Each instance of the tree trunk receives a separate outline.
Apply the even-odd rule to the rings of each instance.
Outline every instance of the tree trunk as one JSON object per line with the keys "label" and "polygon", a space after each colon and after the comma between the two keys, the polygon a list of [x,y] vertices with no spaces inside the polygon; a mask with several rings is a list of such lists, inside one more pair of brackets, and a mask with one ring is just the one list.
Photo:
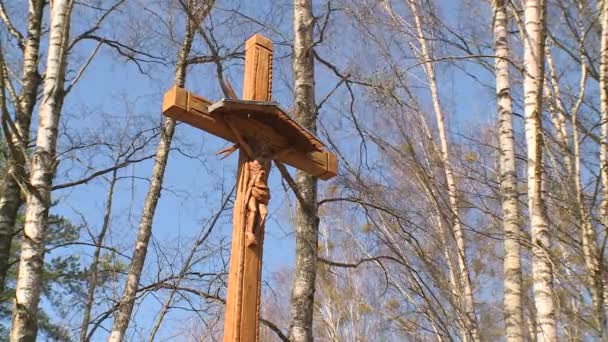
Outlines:
{"label": "tree trunk", "polygon": [[[125,287],[113,325],[111,334],[108,340],[110,342],[118,342],[123,341],[131,316],[135,302],[135,298],[142,272],[152,231],[153,218],[160,195],[166,165],[175,127],[175,120],[168,118],[164,118],[160,139],[157,149],[155,162],[152,174],[150,186],[147,194],[141,219],[139,225],[135,248]],[[192,20],[187,20],[185,37],[176,63],[175,80],[176,85],[183,87],[185,83],[187,64],[187,59],[191,49],[196,25]]]}
{"label": "tree trunk", "polygon": [[[462,287],[462,300],[464,304],[464,311],[468,318],[467,327],[469,337],[474,341],[479,341],[478,324],[474,309],[472,287],[467,264],[467,259],[466,244],[458,204],[458,191],[449,158],[449,150],[444,117],[440,103],[438,90],[434,68],[423,30],[422,23],[418,8],[419,4],[417,1],[409,0],[408,3],[414,17],[416,29],[421,50],[421,56],[429,84],[433,106],[436,117],[439,135],[442,158],[448,191],[449,202],[453,224],[453,232],[458,251],[459,276]],[[463,339],[468,339],[468,336],[463,336]]]}
{"label": "tree trunk", "polygon": [[[569,142],[566,123],[566,111],[563,104],[556,71],[550,49],[545,49],[547,62],[551,75],[550,79],[556,103],[556,113],[551,113],[553,122],[557,129],[557,139],[566,164],[568,173],[566,195],[570,194],[573,187],[576,194],[573,211],[577,225],[581,230],[581,238],[584,261],[588,277],[593,308],[593,319],[600,338],[603,333],[605,322],[603,290],[604,286],[601,275],[601,260],[596,233],[594,229],[591,216],[585,202],[581,176],[581,156],[577,125],[578,123],[577,116],[585,94],[585,85],[587,77],[584,50],[584,43],[580,41],[581,57],[581,71],[580,90],[578,98],[570,113],[572,124],[573,146],[573,159],[570,155]],[[586,28],[580,27],[581,33]],[[556,121],[553,116],[558,116]]]}
{"label": "tree trunk", "polygon": [[494,44],[496,56],[495,64],[497,104],[499,118],[500,150],[500,174],[502,199],[502,212],[504,235],[504,296],[503,300],[504,308],[506,337],[508,342],[524,341],[524,326],[522,306],[522,280],[519,237],[520,233],[518,209],[517,177],[513,128],[512,97],[511,97],[509,71],[509,48],[507,36],[507,30],[508,20],[505,0],[496,0],[494,4]]}
{"label": "tree trunk", "polygon": [[51,186],[57,162],[56,155],[57,134],[60,114],[63,102],[67,43],[69,37],[71,10],[74,3],[70,0],[56,0],[52,2],[48,53],[42,100],[39,111],[39,123],[35,150],[32,155],[30,168],[31,172],[26,197],[25,222],[16,291],[11,334],[11,341],[35,341],[37,333],[37,315],[43,274],[46,231],[48,227],[48,215],[51,202]]}
{"label": "tree trunk", "polygon": [[583,101],[585,93],[585,86],[587,78],[587,67],[585,63],[585,59],[582,57],[581,69],[580,93],[572,111],[572,123],[574,159],[574,180],[580,219],[583,247],[584,256],[591,287],[592,301],[594,308],[594,315],[600,339],[603,338],[606,322],[606,317],[604,309],[605,300],[604,297],[604,285],[601,268],[602,259],[597,242],[597,236],[593,226],[591,215],[586,205],[581,177],[581,151],[577,127],[578,117],[578,112]]}
{"label": "tree trunk", "polygon": [[165,300],[159,313],[157,314],[156,319],[149,336],[148,341],[151,342],[155,341],[156,334],[157,334],[166,315],[169,311],[173,301],[174,296],[178,293],[177,289],[180,285],[186,274],[191,268],[193,263],[192,263],[200,246],[205,243],[215,225],[216,225],[221,215],[227,206],[234,192],[234,190],[229,194],[227,195],[221,207],[212,220],[208,229],[203,233],[202,231],[197,239],[183,265],[178,277],[175,281],[174,286],[170,291],[169,294]]}
{"label": "tree trunk", "polygon": [[117,169],[112,173],[112,177],[110,182],[101,230],[95,242],[95,248],[91,265],[89,271],[90,275],[88,284],[87,295],[81,326],[80,337],[80,342],[86,342],[87,338],[88,327],[90,323],[90,317],[94,302],[95,293],[98,283],[98,269],[102,246],[110,224],[113,199],[115,185],[117,181]]}
{"label": "tree trunk", "polygon": [[[23,52],[22,90],[19,99],[19,103],[16,113],[15,127],[18,132],[10,137],[14,150],[20,153],[26,151],[32,114],[41,77],[38,73],[38,61],[42,19],[45,0],[35,0],[30,2],[28,18],[27,36]],[[10,251],[18,209],[22,203],[19,186],[16,179],[25,180],[25,159],[23,155],[16,155],[9,158],[9,167],[0,186],[0,294],[4,289],[9,263]]]}
{"label": "tree trunk", "polygon": [[[292,320],[289,330],[289,337],[291,341],[306,342],[313,340],[313,321],[315,286],[317,261],[318,231],[317,183],[316,179],[299,170],[296,177],[297,188],[303,200],[297,204],[296,215],[296,261],[294,279],[291,297],[291,306]],[[295,118],[297,122],[312,133],[316,133],[316,115],[313,50],[313,38],[314,20],[311,0],[294,0],[294,37],[293,60],[294,82],[294,108]]]}
{"label": "tree trunk", "polygon": [[608,1],[603,1],[600,14],[602,31],[601,32],[600,43],[601,47],[600,56],[600,78],[599,80],[601,108],[601,134],[600,157],[600,167],[602,187],[602,195],[601,214],[603,222],[608,222],[608,212],[608,14]]}
{"label": "tree trunk", "polygon": [[[600,169],[602,188],[602,199],[600,211],[601,221],[605,227],[608,223],[608,1],[602,1],[600,14],[601,26],[601,31],[600,44],[601,48],[600,55],[600,70],[599,85],[600,91],[601,129],[600,160]],[[604,282],[604,302],[608,302],[608,287]]]}
{"label": "tree trunk", "polygon": [[532,245],[532,266],[534,298],[537,316],[537,341],[557,341],[556,320],[554,303],[553,272],[550,257],[550,238],[542,191],[542,176],[543,172],[542,157],[542,92],[544,80],[544,55],[545,5],[544,0],[526,0],[524,12],[525,33],[524,38],[524,55],[525,133],[527,144],[528,168],[527,176],[528,184],[528,195]]}

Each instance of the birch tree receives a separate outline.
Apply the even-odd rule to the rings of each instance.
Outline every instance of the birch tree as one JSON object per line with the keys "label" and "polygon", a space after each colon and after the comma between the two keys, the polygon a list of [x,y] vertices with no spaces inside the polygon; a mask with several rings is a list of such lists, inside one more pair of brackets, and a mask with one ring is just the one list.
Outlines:
{"label": "birch tree", "polygon": [[600,156],[600,167],[602,186],[603,191],[602,196],[601,214],[605,223],[608,216],[608,14],[608,1],[601,1],[600,14],[601,24],[600,49],[600,76],[599,80],[601,113],[601,133]]}
{"label": "birch tree", "polygon": [[[317,190],[314,180],[301,173],[283,183],[299,195],[294,205],[296,234],[281,234],[291,208],[279,206],[272,214],[267,239],[286,242],[297,236],[296,269],[285,263],[283,250],[266,251],[262,339],[288,341],[334,340],[537,341],[605,339],[606,289],[605,247],[608,201],[608,1],[454,1],[400,0],[326,1],[327,9],[311,0],[294,0],[293,22],[285,22],[284,2],[265,2],[249,6],[228,0],[204,26],[200,22],[210,8],[211,0],[184,0],[151,4],[112,0],[112,8],[75,1],[68,53],[45,41],[49,39],[64,48],[70,20],[64,19],[63,35],[58,33],[59,10],[69,17],[73,0],[53,0],[48,21],[41,0],[22,2],[0,1],[0,105],[3,127],[0,149],[0,229],[0,268],[10,266],[0,309],[0,340],[9,334],[13,289],[17,287],[13,340],[97,340],[220,339],[229,243],[226,230],[231,202],[229,172],[210,155],[216,144],[186,130],[172,141],[176,123],[147,113],[160,99],[155,89],[167,86],[134,73],[172,74],[177,85],[183,85],[187,67],[204,63],[205,74],[217,73],[224,96],[231,97],[229,81],[239,77],[243,38],[258,30],[274,38],[276,50],[275,63],[276,94],[292,92],[282,80],[284,68],[293,72],[294,116],[323,140],[340,157],[340,176]],[[41,112],[36,145],[29,140],[27,116]],[[213,208],[221,191],[221,207],[202,221],[190,212],[193,207]],[[165,216],[156,208],[161,192],[179,215]],[[141,207],[134,230],[114,229],[129,225],[139,198]],[[71,67],[75,60],[103,72],[83,73]],[[111,58],[86,59],[85,51],[111,52]],[[25,53],[30,39],[43,39],[36,53]],[[135,164],[156,157],[155,169],[146,171]],[[3,260],[2,249],[13,235],[11,258]],[[89,88],[66,96],[80,78]],[[177,232],[152,223],[160,220],[181,226]],[[169,152],[183,168],[166,169]],[[115,105],[117,92],[126,95],[125,110]],[[26,201],[25,212],[5,209]],[[178,183],[167,184],[173,171],[180,172]],[[113,87],[104,87],[108,74],[115,75]],[[197,167],[217,181],[210,186]],[[49,67],[35,58],[49,53]],[[21,251],[23,215],[28,217]],[[60,127],[55,124],[65,98]],[[325,115],[323,122],[314,120],[320,110]],[[19,281],[14,274],[21,256]],[[289,33],[294,28],[293,56]],[[83,195],[91,200],[79,207]],[[132,63],[116,63],[116,56]],[[108,15],[120,5],[119,15]]]}
{"label": "birch tree", "polygon": [[[601,1],[600,14],[601,25],[600,48],[600,75],[599,79],[600,97],[601,123],[600,164],[600,170],[602,186],[602,195],[601,214],[603,223],[608,222],[608,1]],[[605,301],[608,297],[605,294]]]}
{"label": "birch tree", "polygon": [[581,239],[583,243],[583,254],[591,288],[592,300],[595,323],[599,333],[599,339],[604,335],[606,321],[605,310],[605,297],[604,299],[605,286],[602,276],[602,257],[599,252],[597,245],[597,237],[590,212],[586,205],[581,176],[581,147],[577,125],[578,121],[578,113],[584,99],[587,77],[587,68],[584,57],[582,56],[580,86],[580,93],[571,111],[574,160],[574,182],[580,219],[581,231]]}
{"label": "birch tree", "polygon": [[[608,1],[604,0],[598,3],[601,32],[600,35],[600,61],[599,80],[600,102],[601,121],[600,146],[600,174],[602,189],[602,196],[600,209],[601,221],[605,227],[608,222]],[[604,275],[603,294],[603,304],[605,305],[608,301],[608,288]],[[601,321],[604,330],[605,319]],[[606,308],[601,309],[606,311]]]}
{"label": "birch tree", "polygon": [[[289,340],[296,342],[307,342],[313,340],[313,316],[316,276],[317,262],[318,230],[319,223],[317,201],[317,182],[315,178],[298,170],[296,178],[297,190],[302,201],[297,203],[296,214],[296,263],[291,298],[291,307],[292,321],[289,328]],[[293,29],[294,33],[293,56],[294,98],[294,111],[296,121],[303,127],[312,133],[316,134],[316,116],[313,41],[314,20],[312,4],[312,0],[295,0]]]}
{"label": "birch tree", "polygon": [[528,207],[530,219],[533,258],[532,265],[534,300],[538,322],[536,336],[539,342],[557,340],[557,331],[555,313],[552,264],[550,258],[551,243],[549,228],[543,199],[542,186],[543,167],[542,162],[543,149],[542,122],[542,92],[544,80],[545,1],[543,0],[526,0],[524,11],[524,23],[525,29],[524,42],[524,61],[525,133],[527,145],[527,155]]}
{"label": "birch tree", "polygon": [[[430,52],[424,31],[419,8],[421,4],[415,0],[408,0],[408,5],[413,15],[415,24],[416,35],[420,48],[420,57],[428,82],[439,135],[440,150],[446,182],[451,213],[453,235],[457,246],[457,251],[459,283],[462,288],[462,298],[464,310],[466,314],[468,322],[466,324],[468,333],[473,341],[479,341],[479,336],[477,319],[475,313],[473,298],[473,291],[467,263],[467,254],[466,245],[460,213],[458,206],[458,191],[450,160],[449,148],[444,114],[440,101],[434,65],[432,61],[433,57]],[[463,336],[463,339],[468,340],[468,336]]]}
{"label": "birch tree", "polygon": [[39,110],[36,146],[31,158],[29,183],[27,187],[24,229],[12,323],[11,341],[36,341],[37,327],[37,315],[43,272],[45,247],[44,249],[45,236],[48,225],[49,208],[51,204],[51,187],[54,174],[57,164],[56,153],[59,119],[63,103],[65,73],[71,14],[73,4],[73,0],[54,0],[51,5],[50,18],[49,44],[46,70],[43,89],[43,95]]}
{"label": "birch tree", "polygon": [[90,277],[88,281],[87,291],[85,305],[84,309],[80,334],[80,341],[83,342],[87,341],[88,326],[89,326],[91,318],[91,312],[94,304],[95,292],[99,282],[99,277],[98,270],[100,263],[102,245],[103,245],[105,237],[109,230],[112,207],[115,188],[117,181],[117,170],[113,170],[109,186],[106,203],[104,210],[103,221],[101,230],[94,242],[95,244],[95,249],[93,255],[93,260],[90,267]]}
{"label": "birch tree", "polygon": [[[581,176],[581,165],[580,144],[578,132],[578,112],[584,99],[587,76],[587,67],[584,42],[587,36],[585,29],[579,19],[579,31],[581,35],[579,45],[581,65],[579,92],[574,99],[571,108],[567,109],[558,79],[557,68],[550,48],[545,47],[545,52],[550,76],[546,82],[551,84],[555,105],[550,105],[551,119],[556,129],[556,137],[562,156],[565,161],[567,174],[564,193],[568,196],[574,190],[577,199],[572,202],[573,220],[580,229],[583,258],[589,283],[593,312],[594,327],[600,335],[596,337],[601,338],[605,326],[604,300],[603,295],[604,289],[601,273],[602,260],[598,246],[597,236],[585,198]],[[572,123],[572,145],[568,135],[567,120],[568,114]]]}
{"label": "birch tree", "polygon": [[493,2],[494,12],[494,46],[496,55],[495,64],[497,104],[499,121],[500,145],[500,174],[502,198],[502,222],[504,234],[504,309],[506,336],[508,341],[523,341],[524,335],[524,326],[522,306],[522,281],[520,251],[520,233],[518,207],[517,178],[512,106],[509,71],[508,19],[505,0],[497,0]]}
{"label": "birch tree", "polygon": [[[27,28],[27,35],[25,39],[13,26],[5,12],[4,6],[0,3],[0,11],[4,13],[2,17],[7,27],[13,27],[11,31],[16,38],[19,46],[23,53],[22,76],[20,82],[22,86],[21,91],[14,106],[15,112],[14,132],[9,136],[12,153],[7,170],[0,185],[0,293],[4,289],[6,274],[8,270],[11,244],[18,210],[22,203],[18,181],[24,181],[25,177],[26,158],[25,153],[30,134],[30,123],[40,82],[40,76],[38,72],[40,39],[42,34],[41,26],[45,1],[41,0],[33,0],[29,2]],[[7,77],[4,82],[11,82]]]}
{"label": "birch tree", "polygon": [[[152,173],[150,186],[147,193],[141,218],[130,268],[127,277],[127,281],[119,304],[119,308],[114,320],[111,334],[108,341],[113,342],[123,341],[130,321],[141,276],[147,253],[149,243],[152,233],[152,227],[154,215],[160,195],[165,171],[175,127],[175,120],[168,118],[163,118],[160,140],[157,147],[155,161]],[[184,39],[177,59],[174,82],[178,86],[183,87],[185,84],[188,59],[197,27],[207,14],[213,5],[212,1],[198,2],[194,0],[188,2],[186,10],[192,14],[186,21],[186,27]]]}

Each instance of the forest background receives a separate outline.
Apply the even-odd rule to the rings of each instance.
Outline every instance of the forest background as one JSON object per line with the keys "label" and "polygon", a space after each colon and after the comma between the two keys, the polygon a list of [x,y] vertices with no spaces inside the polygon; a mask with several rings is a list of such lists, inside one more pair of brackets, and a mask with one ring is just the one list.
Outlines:
{"label": "forest background", "polygon": [[[261,340],[384,341],[423,340],[508,341],[598,340],[606,337],[608,278],[605,252],[608,235],[608,0],[442,1],[420,0],[347,1],[81,0],[0,0],[0,105],[2,112],[0,227],[0,338],[22,341],[44,339],[64,341],[221,340],[230,243],[236,157],[221,160],[214,154],[227,143],[189,126],[164,120],[159,110],[163,93],[175,83],[214,100],[225,97],[228,82],[241,94],[245,39],[258,32],[274,40],[273,99],[311,128],[339,156],[339,177],[319,184],[290,170],[312,211],[294,193],[294,186],[274,168],[269,180],[272,196],[265,238]],[[298,297],[297,285],[314,295]]]}

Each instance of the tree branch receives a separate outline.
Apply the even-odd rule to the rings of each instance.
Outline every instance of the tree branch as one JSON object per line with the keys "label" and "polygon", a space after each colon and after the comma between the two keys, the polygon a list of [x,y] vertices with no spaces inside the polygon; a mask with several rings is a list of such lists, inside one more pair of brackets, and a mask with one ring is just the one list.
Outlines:
{"label": "tree branch", "polygon": [[9,33],[17,40],[17,43],[20,49],[23,50],[25,49],[25,40],[22,34],[15,28],[10,19],[4,5],[4,1],[0,1],[0,18],[3,22],[4,24],[7,28]]}
{"label": "tree branch", "polygon": [[153,158],[157,154],[151,154],[144,157],[137,159],[127,160],[112,167],[107,168],[96,172],[84,178],[79,180],[61,184],[56,185],[51,188],[51,190],[57,190],[70,187],[87,183],[93,179],[100,176],[108,173],[122,168],[131,164],[139,162]]}

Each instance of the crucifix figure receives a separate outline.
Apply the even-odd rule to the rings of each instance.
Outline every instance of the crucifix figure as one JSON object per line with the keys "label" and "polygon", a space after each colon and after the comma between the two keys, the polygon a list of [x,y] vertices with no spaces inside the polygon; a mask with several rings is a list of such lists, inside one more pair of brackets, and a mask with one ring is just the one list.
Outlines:
{"label": "crucifix figure", "polygon": [[269,189],[267,185],[267,175],[266,171],[270,166],[270,161],[265,160],[261,162],[257,159],[248,164],[250,176],[250,180],[247,186],[247,192],[245,196],[245,200],[247,205],[246,231],[245,229],[247,247],[257,243],[256,233],[255,230],[256,226],[263,228],[267,212],[267,205],[270,199]]}
{"label": "crucifix figure", "polygon": [[326,150],[321,141],[294,121],[275,103],[271,102],[272,68],[272,42],[264,36],[257,34],[247,40],[243,92],[243,100],[224,99],[215,103],[178,87],[174,87],[165,94],[163,102],[163,114],[203,130],[235,144],[218,152],[224,158],[238,149],[239,155],[236,196],[233,213],[233,231],[224,328],[224,342],[258,342],[259,334],[262,258],[265,225],[270,194],[268,179],[272,162],[287,164],[324,180],[334,177],[337,172],[337,161],[334,154]]}

